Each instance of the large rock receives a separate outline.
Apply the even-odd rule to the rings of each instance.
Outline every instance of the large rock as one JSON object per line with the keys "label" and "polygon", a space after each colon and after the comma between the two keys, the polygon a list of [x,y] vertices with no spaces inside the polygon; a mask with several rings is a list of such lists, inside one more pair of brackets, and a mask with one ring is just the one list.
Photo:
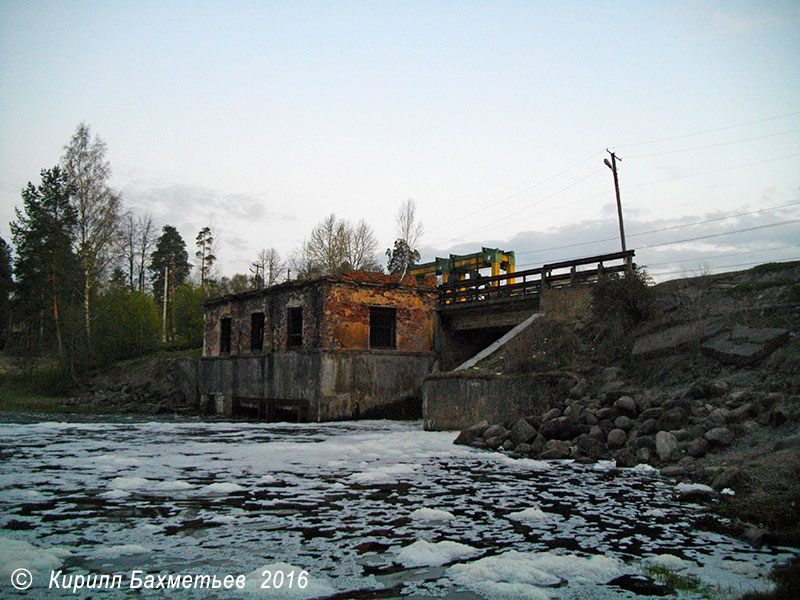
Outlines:
{"label": "large rock", "polygon": [[557,408],[552,408],[544,413],[542,416],[542,422],[554,419],[560,417],[562,413],[561,409]]}
{"label": "large rock", "polygon": [[575,424],[567,417],[560,417],[543,422],[540,428],[539,433],[549,440],[570,440],[580,433],[577,429]]}
{"label": "large rock", "polygon": [[607,440],[607,444],[610,449],[618,449],[622,447],[626,443],[627,439],[627,435],[625,431],[618,428],[616,428],[611,430],[608,434]]}
{"label": "large rock", "polygon": [[625,395],[620,397],[615,401],[613,406],[623,415],[630,417],[635,417],[637,412],[637,405],[634,399],[630,396]]}
{"label": "large rock", "polygon": [[789,340],[789,330],[781,328],[753,328],[737,325],[729,332],[720,334],[702,345],[701,350],[706,354],[724,363],[739,365],[748,365],[758,361]]}
{"label": "large rock", "polygon": [[490,438],[497,437],[502,437],[506,432],[505,428],[502,425],[497,424],[489,426],[483,433],[483,437],[488,441]]}
{"label": "large rock", "polygon": [[605,444],[593,437],[587,436],[577,439],[576,446],[581,454],[596,459],[603,459],[609,457],[609,451]]}
{"label": "large rock", "polygon": [[584,396],[588,388],[588,384],[585,378],[581,378],[569,391],[569,396],[574,399],[580,398]]}
{"label": "large rock", "polygon": [[657,428],[664,431],[679,429],[686,421],[688,417],[688,412],[683,408],[679,407],[675,407],[663,413],[657,422]]}
{"label": "large rock", "polygon": [[694,457],[698,457],[704,455],[708,450],[709,444],[706,440],[702,438],[698,438],[689,443],[687,450],[687,455]]}
{"label": "large rock", "polygon": [[666,431],[659,431],[656,435],[655,441],[656,445],[656,451],[660,459],[665,462],[671,460],[673,456],[678,453],[678,442],[674,435]]}
{"label": "large rock", "polygon": [[616,428],[621,429],[625,431],[629,431],[633,428],[634,422],[632,419],[627,416],[623,415],[616,418],[614,422]]}
{"label": "large rock", "polygon": [[537,433],[536,429],[530,425],[526,419],[522,418],[515,422],[511,429],[511,440],[514,442],[515,446],[519,444],[526,443],[533,439]]}
{"label": "large rock", "polygon": [[725,446],[731,443],[735,437],[733,432],[729,429],[725,427],[716,427],[705,433],[705,438],[709,443],[721,446]]}
{"label": "large rock", "polygon": [[545,445],[542,453],[537,457],[543,459],[564,459],[569,457],[571,444],[569,442],[560,440],[549,440]]}
{"label": "large rock", "polygon": [[468,445],[472,445],[477,438],[483,437],[484,431],[489,427],[489,423],[485,420],[480,422],[467,428],[460,433],[454,442],[454,444]]}

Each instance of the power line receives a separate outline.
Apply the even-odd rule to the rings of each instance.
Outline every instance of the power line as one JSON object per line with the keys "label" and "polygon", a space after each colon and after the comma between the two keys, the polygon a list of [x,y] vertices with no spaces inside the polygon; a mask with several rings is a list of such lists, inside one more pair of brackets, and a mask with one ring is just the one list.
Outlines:
{"label": "power line", "polygon": [[743,252],[729,253],[722,253],[711,256],[696,257],[655,263],[649,263],[646,265],[648,268],[652,267],[675,264],[685,262],[690,262],[706,260],[711,260],[719,258],[738,256],[770,252],[774,252],[791,248],[800,247],[800,244],[794,244],[773,248],[765,248]]}
{"label": "power line", "polygon": [[470,217],[503,203],[535,188],[595,158],[601,154],[601,152],[597,152],[591,156],[577,162],[566,168],[534,184],[515,192],[470,213],[461,216],[439,226],[433,228],[428,231],[435,231],[443,227]]}
{"label": "power line", "polygon": [[[634,237],[700,225],[708,223],[760,213],[796,205],[800,204],[800,201],[787,204],[729,215],[704,220],[700,221],[631,234],[627,237]],[[601,239],[560,246],[534,250],[518,253],[515,255],[520,256],[537,253],[599,243],[616,240],[616,237],[610,237]],[[717,236],[722,234],[713,234]],[[645,246],[649,248],[654,246]]]}
{"label": "power line", "polygon": [[714,234],[712,234],[668,242],[653,244],[646,246],[642,246],[637,249],[638,250],[648,249],[658,247],[708,239],[739,233],[754,231],[800,222],[800,219],[793,219],[774,223],[735,230]]}
{"label": "power line", "polygon": [[615,146],[615,148],[627,148],[657,143],[712,133],[746,126],[790,117],[800,115],[800,111],[790,113],[742,123],[730,125],[712,129],[689,133],[666,137],[658,139],[639,142]]}
{"label": "power line", "polygon": [[[763,261],[756,261],[754,262],[743,263],[728,265],[722,265],[714,267],[710,267],[711,270],[726,269],[738,267],[760,265],[758,264],[763,264]],[[686,272],[682,270],[680,271],[674,271],[650,273],[652,277],[676,274],[683,274]],[[778,263],[786,263],[800,260],[800,256],[798,256],[771,262]]]}
{"label": "power line", "polygon": [[705,149],[720,147],[748,142],[763,139],[787,135],[800,132],[800,128],[788,131],[780,132],[766,135],[731,141],[714,144],[676,150],[666,151],[644,154],[628,156],[629,159],[667,155]]}

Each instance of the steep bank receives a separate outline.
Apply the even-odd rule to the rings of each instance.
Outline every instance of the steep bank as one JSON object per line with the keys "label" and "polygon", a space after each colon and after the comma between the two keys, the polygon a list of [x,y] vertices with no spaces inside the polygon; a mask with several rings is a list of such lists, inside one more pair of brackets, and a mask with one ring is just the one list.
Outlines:
{"label": "steep bank", "polygon": [[789,537],[797,535],[800,518],[800,395],[800,263],[759,266],[748,271],[672,281],[653,287],[649,315],[635,324],[610,314],[599,317],[588,299],[584,306],[567,317],[555,313],[542,318],[507,348],[477,365],[476,373],[495,378],[530,377],[532,373],[558,373],[561,383],[538,411],[504,420],[491,419],[462,431],[458,442],[538,458],[569,458],[584,461],[614,458],[621,467],[645,462],[680,480],[709,484],[713,491],[693,492],[711,497],[728,488],[736,493],[735,500],[725,501],[741,514],[761,512],[761,521],[772,528],[781,523]]}

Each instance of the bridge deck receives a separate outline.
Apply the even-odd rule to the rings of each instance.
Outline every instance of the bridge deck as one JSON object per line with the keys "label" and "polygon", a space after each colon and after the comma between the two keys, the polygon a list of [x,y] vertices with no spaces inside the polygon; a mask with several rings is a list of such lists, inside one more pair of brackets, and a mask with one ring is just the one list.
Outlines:
{"label": "bridge deck", "polygon": [[[476,303],[494,304],[534,297],[538,297],[543,289],[564,286],[570,286],[593,283],[603,274],[621,272],[630,269],[635,250],[594,256],[548,264],[538,268],[488,277],[481,277],[450,282],[439,286],[439,306],[454,308]],[[579,267],[589,267],[582,270]]]}

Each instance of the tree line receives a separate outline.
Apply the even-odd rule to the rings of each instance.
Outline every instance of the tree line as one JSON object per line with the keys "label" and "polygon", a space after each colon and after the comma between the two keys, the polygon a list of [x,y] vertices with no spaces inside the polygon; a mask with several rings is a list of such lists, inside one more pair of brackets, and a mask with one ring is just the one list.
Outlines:
{"label": "tree line", "polygon": [[[223,277],[217,269],[218,239],[212,226],[203,227],[196,236],[195,264],[190,263],[185,241],[173,225],[164,225],[159,231],[151,216],[125,210],[120,194],[110,186],[111,170],[104,141],[92,133],[88,125],[80,123],[56,166],[41,170],[39,184],[30,183],[21,191],[21,202],[10,225],[13,248],[0,237],[0,347],[9,355],[56,357],[60,369],[75,378],[92,366],[149,353],[161,347],[197,348],[202,346],[204,298],[271,286],[288,279],[304,279],[327,275],[335,276],[350,270],[384,271],[378,259],[378,243],[371,227],[363,220],[353,224],[331,214],[316,225],[285,263],[274,248],[261,249],[247,272]],[[413,199],[405,201],[396,215],[397,237],[393,248],[385,250],[390,273],[405,276],[409,266],[420,260],[416,246],[422,233]]]}

